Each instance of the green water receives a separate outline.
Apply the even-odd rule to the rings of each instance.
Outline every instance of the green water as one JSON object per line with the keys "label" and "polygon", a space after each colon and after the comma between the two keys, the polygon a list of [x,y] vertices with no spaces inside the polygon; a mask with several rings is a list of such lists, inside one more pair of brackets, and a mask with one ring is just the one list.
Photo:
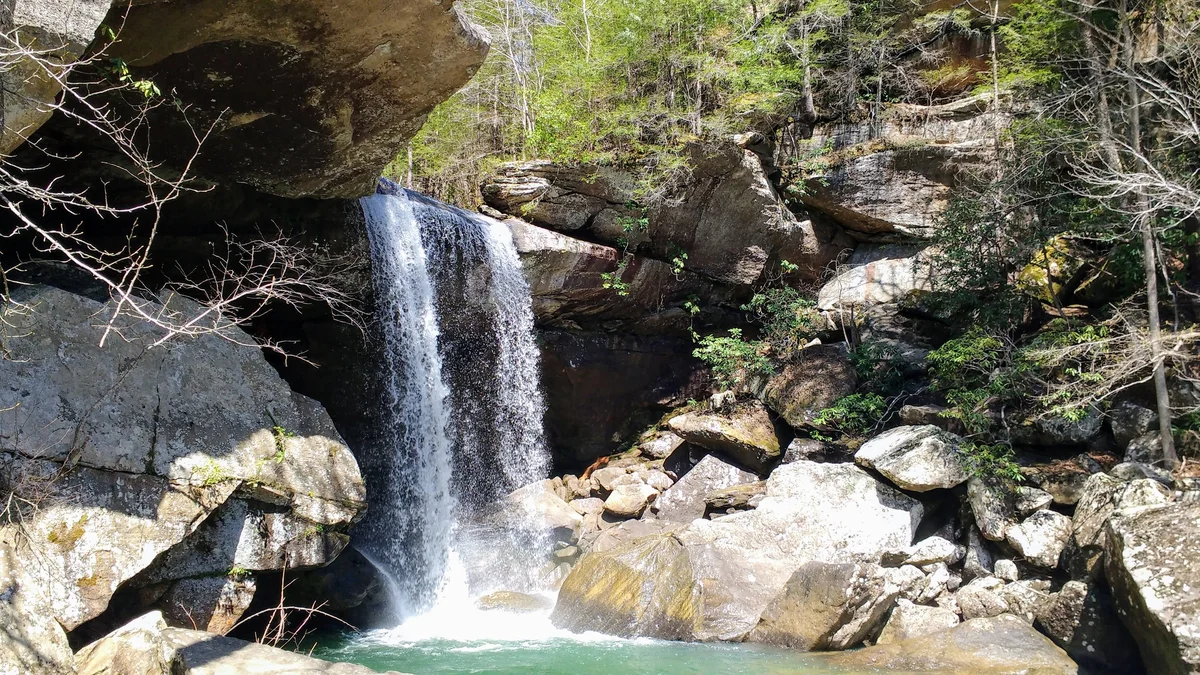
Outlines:
{"label": "green water", "polygon": [[312,655],[328,660],[356,663],[380,671],[394,670],[417,675],[472,674],[476,673],[526,675],[671,675],[737,673],[760,675],[821,675],[846,672],[820,667],[816,658],[795,652],[753,645],[731,644],[695,644],[640,639],[626,640],[597,636],[561,637],[513,641],[428,639],[412,642],[398,641],[383,630],[356,636],[333,636],[321,641]]}

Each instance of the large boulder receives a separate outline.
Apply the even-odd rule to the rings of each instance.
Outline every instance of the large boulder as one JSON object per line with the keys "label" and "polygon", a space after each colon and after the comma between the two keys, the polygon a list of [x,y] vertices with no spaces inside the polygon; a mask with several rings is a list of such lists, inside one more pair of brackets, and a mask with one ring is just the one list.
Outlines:
{"label": "large boulder", "polygon": [[799,461],[777,467],[767,480],[767,492],[755,509],[710,520],[697,520],[675,534],[686,547],[703,588],[704,608],[698,639],[736,639],[755,627],[766,606],[779,594],[795,570],[809,560],[837,563],[877,563],[885,551],[910,544],[923,512],[920,503],[882,483],[853,465]]}
{"label": "large boulder", "polygon": [[1140,478],[1127,483],[1107,474],[1094,474],[1087,481],[1079,499],[1073,519],[1069,551],[1069,569],[1074,577],[1091,578],[1102,572],[1106,525],[1111,517],[1121,509],[1165,505],[1171,501],[1170,490],[1153,479]]}
{"label": "large boulder", "polygon": [[920,504],[853,466],[799,461],[778,467],[767,480],[767,492],[756,509],[709,520],[696,520],[684,527],[638,539],[615,542],[615,546],[585,554],[567,576],[555,610],[556,625],[574,630],[590,630],[673,639],[737,640],[754,629],[767,606],[781,593],[795,570],[810,560],[838,563],[876,563],[886,550],[908,545],[923,513]]}
{"label": "large boulder", "polygon": [[[306,551],[289,565],[314,566],[329,562],[345,544],[344,531],[365,509],[365,490],[358,466],[320,405],[291,391],[258,350],[244,347],[253,340],[241,330],[182,338],[160,344],[162,330],[121,315],[103,348],[99,345],[114,304],[49,286],[19,288],[2,311],[10,331],[4,342],[11,358],[0,360],[0,379],[11,385],[0,393],[0,408],[20,408],[19,424],[0,438],[8,491],[35,496],[39,506],[26,515],[22,532],[11,526],[0,528],[0,539],[29,538],[21,554],[46,562],[29,568],[56,619],[70,630],[105,611],[114,592],[124,584],[160,584],[227,572],[235,566],[233,551],[253,557],[253,570],[281,569],[292,552]],[[197,532],[221,530],[222,555],[177,565],[169,552]],[[242,528],[245,519],[225,530],[209,517],[232,498],[261,514],[267,530]],[[199,603],[216,603],[228,590],[224,584],[209,584],[210,595],[203,597],[190,593]],[[176,296],[163,311],[195,312],[197,306]],[[158,573],[153,579],[143,574],[154,564]],[[118,612],[138,609],[124,602]]]}
{"label": "large boulder", "polygon": [[899,598],[875,644],[890,644],[952,628],[960,622],[957,612],[934,606],[917,605],[906,599]]}
{"label": "large boulder", "polygon": [[825,656],[821,660],[835,667],[856,671],[936,672],[941,673],[970,673],[978,675],[1077,675],[1078,667],[1065,652],[1022,620],[1009,614],[1003,614],[994,617],[969,620],[951,628],[861,650]]}
{"label": "large boulder", "polygon": [[971,477],[958,444],[962,441],[959,437],[936,426],[926,425],[922,426],[902,426],[887,431],[863,444],[855,454],[855,462],[862,466],[875,469],[902,489],[918,492],[956,487]]}
{"label": "large boulder", "polygon": [[839,399],[854,392],[857,385],[857,375],[843,348],[838,345],[817,345],[803,349],[776,374],[766,380],[758,394],[766,404],[793,428],[799,428],[811,425],[822,409],[830,407]]}
{"label": "large boulder", "polygon": [[[631,205],[635,180],[628,172],[602,167],[566,167],[539,160],[504,165],[482,185],[483,200],[500,211],[529,219],[534,224],[613,244],[623,239],[640,253],[669,262],[676,250],[687,252],[686,269],[727,284],[741,286],[754,284],[783,259],[799,266],[802,278],[817,280],[825,266],[852,244],[836,227],[820,221],[798,220],[781,202],[755,153],[730,144],[717,147],[691,145],[687,150],[692,169],[690,179],[669,199],[644,211]],[[644,230],[627,233],[619,223],[622,218],[635,220],[647,218]]]}
{"label": "large boulder", "polygon": [[195,149],[192,130],[212,130],[193,168],[206,177],[241,182],[280,196],[355,197],[370,193],[383,169],[421,126],[428,112],[466,83],[483,61],[488,47],[485,34],[463,19],[452,4],[405,2],[383,4],[362,0],[331,4],[314,0],[290,3],[283,14],[273,5],[250,0],[203,0],[187,3],[150,0],[115,6],[108,25],[121,26],[120,40],[111,46],[107,56],[125,59],[135,77],[152,80],[164,92],[172,92],[187,105],[187,121],[170,106],[160,108],[154,120],[156,135],[173,139],[169,160],[185,161]]}
{"label": "large boulder", "polygon": [[896,600],[899,589],[888,581],[884,568],[874,564],[834,563],[809,561],[794,572],[781,593],[765,610],[759,623],[747,636],[748,640],[805,651],[843,650],[859,644],[877,628]]}
{"label": "large boulder", "polygon": [[707,450],[723,453],[750,469],[762,473],[782,455],[782,449],[775,425],[766,409],[756,401],[739,406],[728,413],[704,411],[687,413],[671,418],[668,423],[671,430],[686,441]]}
{"label": "large boulder", "polygon": [[1194,591],[1200,587],[1200,562],[1195,558],[1200,551],[1200,503],[1178,503],[1110,518],[1106,530],[1106,574],[1121,619],[1137,643],[1148,672],[1167,675],[1193,673],[1200,670],[1200,632],[1195,629],[1200,623],[1200,599]]}
{"label": "large boulder", "polygon": [[627,637],[640,636],[679,640],[691,639],[694,635],[701,602],[695,584],[694,573],[688,552],[670,533],[636,539],[604,551],[593,551],[585,554],[573,568],[561,587],[551,619],[555,626],[578,632],[595,631]]}
{"label": "large boulder", "polygon": [[221,636],[202,631],[167,627],[161,613],[153,612],[142,616],[81,649],[76,656],[79,675],[135,674],[140,675],[220,675],[230,673],[254,673],[258,675],[371,675],[376,672],[363,666],[322,661],[296,652]]}
{"label": "large boulder", "polygon": [[864,245],[858,246],[849,258],[839,269],[838,274],[819,289],[816,306],[822,310],[848,309],[852,306],[894,304],[902,302],[914,291],[932,291],[932,267],[918,247],[903,245]]}
{"label": "large boulder", "polygon": [[52,115],[61,87],[72,67],[90,44],[109,10],[113,0],[14,0],[7,3],[0,18],[0,28],[14,41],[28,48],[30,54],[39,54],[37,59],[28,56],[6,63],[0,75],[0,123],[4,124],[0,137],[0,155],[8,155],[25,141]]}
{"label": "large boulder", "polygon": [[1072,521],[1070,517],[1048,509],[1044,509],[1034,513],[1020,523],[1008,527],[1005,533],[1005,541],[1032,565],[1052,569],[1058,566],[1061,553],[1066,546],[1072,531]]}
{"label": "large boulder", "polygon": [[717,490],[756,481],[757,476],[725,461],[715,454],[708,454],[672,486],[662,493],[654,505],[657,517],[661,519],[674,522],[688,523],[705,515],[707,495]]}

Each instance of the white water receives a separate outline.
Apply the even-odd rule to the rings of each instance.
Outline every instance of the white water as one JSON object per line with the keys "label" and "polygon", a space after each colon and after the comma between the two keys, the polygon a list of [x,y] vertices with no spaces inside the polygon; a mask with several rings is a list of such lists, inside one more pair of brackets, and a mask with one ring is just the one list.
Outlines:
{"label": "white water", "polygon": [[545,476],[550,465],[542,434],[543,401],[539,387],[539,366],[529,291],[508,228],[496,221],[445,206],[381,181],[381,193],[361,200],[370,242],[386,395],[381,435],[387,458],[385,475],[366,477],[375,494],[358,541],[365,554],[391,576],[392,606],[402,625],[390,632],[396,640],[416,633],[460,640],[497,631],[527,630],[544,636],[550,628],[547,616],[521,629],[534,617],[476,610],[473,598],[495,588],[494,579],[511,580],[510,570],[526,571],[542,543],[529,533],[495,532],[480,526],[472,516],[515,488]]}

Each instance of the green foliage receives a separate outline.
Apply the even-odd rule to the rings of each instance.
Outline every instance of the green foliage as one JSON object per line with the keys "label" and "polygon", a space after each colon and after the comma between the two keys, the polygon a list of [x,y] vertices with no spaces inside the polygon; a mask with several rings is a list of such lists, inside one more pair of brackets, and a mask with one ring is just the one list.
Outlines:
{"label": "green foliage", "polygon": [[755,320],[761,324],[763,335],[780,354],[788,354],[813,338],[821,325],[821,318],[814,301],[805,297],[797,288],[786,286],[767,288],[754,294],[747,304],[742,305],[741,309],[751,313]]}
{"label": "green foliage", "polygon": [[243,566],[235,565],[229,569],[227,576],[233,579],[243,579],[250,576],[251,572]]}
{"label": "green foliage", "polygon": [[[1005,48],[1000,60],[999,77],[1002,90],[1048,88],[1058,83],[1061,77],[1058,63],[1073,56],[1078,48],[1079,27],[1070,15],[1071,7],[1067,7],[1059,0],[1023,0],[1012,5],[1008,20],[997,28],[997,36]],[[990,85],[981,85],[980,89],[990,89]]]}
{"label": "green foliage", "polygon": [[748,341],[743,339],[741,329],[729,329],[727,336],[702,336],[692,354],[711,368],[715,378],[720,386],[730,388],[744,383],[748,378],[758,376],[769,376],[774,374],[774,368],[770,360],[763,354],[764,344],[760,341]]}
{"label": "green foliage", "polygon": [[833,405],[820,411],[814,419],[814,424],[824,427],[832,427],[845,434],[852,436],[865,436],[876,428],[887,409],[887,401],[883,396],[873,393],[855,393],[838,399]]}
{"label": "green foliage", "polygon": [[627,255],[622,257],[615,271],[601,274],[602,288],[615,291],[619,296],[624,297],[628,296],[630,291],[630,285],[622,280],[628,266],[631,256]]}
{"label": "green foliage", "polygon": [[286,440],[295,437],[294,433],[280,426],[277,425],[273,427],[272,432],[276,451],[272,458],[277,463],[282,463],[286,457]]}
{"label": "green foliage", "polygon": [[139,93],[147,100],[161,95],[159,88],[152,80],[135,78],[131,72],[126,61],[119,58],[110,58],[107,67],[107,74],[110,79],[122,85],[126,85]]}
{"label": "green foliage", "polygon": [[679,279],[685,269],[686,262],[688,258],[687,252],[675,243],[670,243],[667,254],[671,265],[673,274]]}
{"label": "green foliage", "polygon": [[903,382],[903,372],[898,355],[893,347],[879,342],[871,341],[863,341],[856,349],[849,351],[849,359],[857,374],[860,389],[891,395],[898,394]]}
{"label": "green foliage", "polygon": [[1023,478],[1011,448],[1000,444],[986,444],[964,439],[959,446],[959,451],[970,474],[992,485],[1009,486],[1021,482]]}
{"label": "green foliage", "polygon": [[930,353],[927,358],[933,387],[944,394],[949,405],[943,416],[960,420],[968,431],[974,434],[985,432],[991,426],[991,418],[988,414],[988,406],[995,399],[1014,395],[1010,353],[1006,340],[974,327],[964,336],[949,341]]}

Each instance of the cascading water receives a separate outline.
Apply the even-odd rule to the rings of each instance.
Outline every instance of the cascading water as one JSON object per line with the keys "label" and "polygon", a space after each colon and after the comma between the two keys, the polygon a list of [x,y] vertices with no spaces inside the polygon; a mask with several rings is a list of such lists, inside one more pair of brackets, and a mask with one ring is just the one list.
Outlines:
{"label": "cascading water", "polygon": [[393,607],[400,619],[429,610],[439,603],[466,601],[469,577],[495,577],[499,566],[514,567],[497,545],[517,555],[529,538],[511,534],[497,539],[484,528],[467,526],[484,507],[519,486],[545,476],[549,466],[542,433],[543,409],[530,296],[509,231],[499,222],[444,205],[381,180],[377,194],[361,199],[370,242],[383,360],[381,371],[386,393],[381,437],[390,440],[385,475],[369,477],[376,494],[360,537],[364,552],[392,575]]}

